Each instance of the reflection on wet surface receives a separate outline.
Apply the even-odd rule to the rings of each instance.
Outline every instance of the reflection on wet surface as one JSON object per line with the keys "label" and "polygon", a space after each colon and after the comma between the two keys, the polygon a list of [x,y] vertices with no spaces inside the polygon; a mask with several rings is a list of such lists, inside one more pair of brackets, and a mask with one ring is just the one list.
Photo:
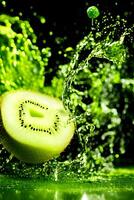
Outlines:
{"label": "reflection on wet surface", "polygon": [[67,190],[68,191],[55,190],[51,190],[46,188],[42,189],[37,189],[29,190],[25,189],[21,190],[9,189],[7,188],[2,190],[0,194],[0,200],[41,200],[134,200],[134,192],[126,191],[128,192],[97,192],[79,191],[75,191],[75,190],[70,192]]}
{"label": "reflection on wet surface", "polygon": [[110,174],[106,176],[96,177],[92,177],[92,179],[83,181],[65,180],[55,182],[49,180],[45,180],[45,178],[38,179],[22,178],[13,177],[5,175],[0,175],[0,200],[134,200],[134,168],[126,168],[124,169],[117,169]]}

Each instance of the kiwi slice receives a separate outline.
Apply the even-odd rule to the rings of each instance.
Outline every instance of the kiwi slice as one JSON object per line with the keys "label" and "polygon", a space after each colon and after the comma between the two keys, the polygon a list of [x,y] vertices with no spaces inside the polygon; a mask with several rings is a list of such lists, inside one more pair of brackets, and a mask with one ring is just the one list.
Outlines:
{"label": "kiwi slice", "polygon": [[73,136],[75,128],[74,123],[70,120],[69,113],[65,110],[61,101],[55,98],[36,92],[21,90],[18,90],[6,93],[2,96],[1,107],[0,123],[2,124],[2,130],[0,131],[0,135],[2,142],[3,146],[17,158],[28,163],[40,163],[50,159],[59,155],[64,150],[71,140]]}

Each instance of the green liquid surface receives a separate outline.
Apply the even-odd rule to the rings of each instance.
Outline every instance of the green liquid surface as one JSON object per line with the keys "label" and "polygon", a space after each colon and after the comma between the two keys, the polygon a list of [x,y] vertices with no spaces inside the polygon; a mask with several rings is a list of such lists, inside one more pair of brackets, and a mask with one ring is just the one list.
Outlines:
{"label": "green liquid surface", "polygon": [[27,179],[13,178],[8,176],[0,175],[0,200],[9,200],[7,199],[14,200],[25,199],[29,200],[32,199],[49,200],[53,199],[58,200],[70,199],[71,200],[75,199],[78,200],[87,200],[91,199],[100,200],[125,200],[129,199],[134,200],[134,167],[132,168],[123,168],[117,169],[112,172],[108,175],[104,175],[97,177],[92,177],[90,181],[87,182],[86,180],[81,182],[77,181],[70,180],[69,182],[65,180],[62,182],[55,182],[49,181],[42,179]]}

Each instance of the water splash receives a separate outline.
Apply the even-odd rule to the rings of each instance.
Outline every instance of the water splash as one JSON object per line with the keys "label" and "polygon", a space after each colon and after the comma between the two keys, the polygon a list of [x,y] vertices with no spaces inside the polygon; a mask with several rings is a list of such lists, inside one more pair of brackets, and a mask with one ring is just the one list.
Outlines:
{"label": "water splash", "polygon": [[[68,73],[64,74],[66,78],[63,96],[63,100],[66,108],[70,110],[77,123],[77,131],[71,143],[63,154],[59,158],[40,164],[35,165],[31,164],[27,164],[20,161],[13,157],[2,147],[0,154],[0,172],[5,174],[22,177],[33,177],[31,178],[44,177],[46,179],[58,181],[61,180],[88,180],[94,174],[104,170],[106,171],[111,170],[114,158],[119,156],[120,152],[124,153],[124,135],[120,135],[119,125],[121,125],[121,117],[118,111],[121,107],[117,104],[121,94],[117,92],[121,85],[126,90],[133,86],[133,80],[129,78],[124,77],[124,67],[130,55],[126,46],[125,43],[126,38],[130,37],[132,30],[126,28],[124,20],[120,21],[119,18],[106,27],[105,23],[107,23],[107,18],[105,15],[102,25],[96,24],[96,28],[77,45],[76,52],[69,66]],[[127,102],[123,111],[123,112],[127,112]],[[115,140],[118,139],[118,143],[115,148]],[[39,72],[35,68],[33,72],[34,73]],[[39,53],[37,60],[41,58]],[[31,41],[30,37],[28,41]],[[31,61],[33,58],[32,54]]]}
{"label": "water splash", "polygon": [[[132,134],[132,130],[127,129],[127,134],[124,130],[123,119],[127,119],[127,112],[124,107],[125,114],[122,113],[121,106],[119,104],[121,96],[125,99],[124,92],[121,88],[125,88],[123,83],[124,77],[124,72],[128,66],[127,63],[130,57],[130,53],[126,44],[126,41],[131,43],[133,39],[132,35],[134,27],[128,28],[127,29],[125,20],[121,20],[117,15],[116,23],[105,26],[100,32],[101,27],[96,23],[96,29],[91,32],[77,45],[76,52],[69,68],[65,83],[63,95],[63,101],[66,108],[70,110],[77,123],[77,133],[80,149],[78,152],[79,157],[83,163],[82,171],[92,171],[104,169],[107,170],[111,168],[115,159],[125,152],[125,141],[128,136]],[[130,87],[134,87],[132,83],[133,79],[129,77],[131,75],[131,71],[126,80],[125,77],[125,82],[131,81]],[[129,101],[122,106],[129,107]],[[133,117],[132,116],[129,123],[132,124]],[[106,16],[104,16],[103,23],[106,21]]]}
{"label": "water splash", "polygon": [[48,58],[50,57],[50,48],[43,48],[41,51],[36,45],[36,39],[37,41],[36,35],[35,35],[33,30],[28,21],[23,21],[18,17],[13,17],[5,15],[0,15],[0,53],[1,51],[0,60],[0,94],[1,94],[6,91],[9,91],[13,89],[22,88],[30,88],[36,90],[41,90],[44,86],[44,67],[47,66],[48,62]]}

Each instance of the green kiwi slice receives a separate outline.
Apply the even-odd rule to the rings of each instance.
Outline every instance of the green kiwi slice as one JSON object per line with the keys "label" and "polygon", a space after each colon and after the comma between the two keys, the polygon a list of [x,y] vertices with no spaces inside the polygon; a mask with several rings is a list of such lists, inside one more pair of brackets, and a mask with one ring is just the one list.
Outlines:
{"label": "green kiwi slice", "polygon": [[36,92],[21,90],[17,90],[10,92],[6,93],[2,96],[1,107],[1,113],[0,120],[2,125],[2,129],[0,132],[1,141],[4,147],[16,157],[22,161],[29,163],[40,163],[50,159],[59,155],[67,146],[71,140],[73,136],[75,128],[74,123],[70,120],[69,113],[65,110],[61,101],[55,98]]}

